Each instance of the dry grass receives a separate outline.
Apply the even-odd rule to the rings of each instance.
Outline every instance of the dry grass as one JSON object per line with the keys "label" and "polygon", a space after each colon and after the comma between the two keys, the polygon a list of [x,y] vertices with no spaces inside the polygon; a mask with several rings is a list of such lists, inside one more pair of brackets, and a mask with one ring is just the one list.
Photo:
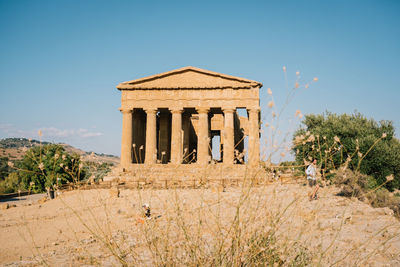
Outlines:
{"label": "dry grass", "polygon": [[387,207],[394,211],[394,215],[398,218],[400,218],[400,197],[393,194],[383,187],[388,181],[382,185],[376,186],[374,185],[375,179],[369,176],[362,174],[358,172],[343,168],[339,168],[335,173],[335,177],[333,179],[333,183],[341,189],[338,195],[348,197],[355,197],[362,201],[368,202],[371,206],[379,208]]}

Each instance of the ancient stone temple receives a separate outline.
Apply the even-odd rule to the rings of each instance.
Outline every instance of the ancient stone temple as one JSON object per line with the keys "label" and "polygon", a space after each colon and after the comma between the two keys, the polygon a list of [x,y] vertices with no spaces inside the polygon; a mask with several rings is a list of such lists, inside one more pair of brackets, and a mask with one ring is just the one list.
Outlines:
{"label": "ancient stone temple", "polygon": [[[245,163],[244,154],[249,164],[255,165],[259,164],[260,150],[259,138],[260,118],[259,89],[263,86],[260,82],[210,71],[189,66],[163,73],[118,84],[117,88],[121,91],[122,132],[121,155],[121,166],[126,169],[142,164],[148,165],[161,164],[176,165],[195,164],[201,166],[213,163],[228,166]],[[220,156],[218,160],[213,159],[212,154],[213,144],[212,139],[217,136],[220,143],[218,149]],[[238,116],[238,109],[242,110],[248,116]],[[247,138],[248,148],[244,149],[245,138]]]}

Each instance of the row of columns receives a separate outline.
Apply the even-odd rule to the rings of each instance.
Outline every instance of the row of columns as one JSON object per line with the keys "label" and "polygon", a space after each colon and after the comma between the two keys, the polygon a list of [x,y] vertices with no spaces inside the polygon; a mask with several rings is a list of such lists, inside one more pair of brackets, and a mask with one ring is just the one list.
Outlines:
{"label": "row of columns", "polygon": [[[209,161],[209,115],[208,117],[209,108],[195,108],[199,115],[197,153],[197,162],[200,164],[207,164]],[[182,115],[183,109],[171,109],[172,116],[171,145],[171,164],[178,164],[182,163],[182,153],[183,149],[182,138]],[[144,109],[147,115],[146,132],[145,159],[145,164],[155,164],[157,159],[156,120],[157,109]],[[224,116],[224,144],[223,163],[229,165],[234,163],[234,152],[235,148],[234,137],[234,118],[235,108],[223,108]],[[121,162],[122,167],[128,167],[132,162],[132,110],[122,109],[121,110],[123,116],[122,123]],[[248,109],[249,115],[249,141],[248,145],[249,157],[249,163],[253,165],[258,164],[260,151],[259,145],[259,109]]]}

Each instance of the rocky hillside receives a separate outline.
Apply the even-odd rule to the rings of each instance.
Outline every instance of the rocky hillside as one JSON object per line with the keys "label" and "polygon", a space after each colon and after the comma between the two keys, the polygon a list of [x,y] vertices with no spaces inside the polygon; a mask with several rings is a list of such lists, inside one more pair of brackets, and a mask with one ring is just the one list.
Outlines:
{"label": "rocky hillside", "polygon": [[[32,147],[41,145],[50,144],[49,142],[40,141],[31,139],[21,138],[8,138],[0,140],[0,157],[6,157],[13,161],[21,159],[25,153],[27,149]],[[95,161],[101,163],[108,163],[119,164],[119,157],[112,155],[95,153],[91,151],[87,152],[67,144],[60,143],[59,145],[62,145],[68,153],[76,153],[80,155],[84,161]]]}

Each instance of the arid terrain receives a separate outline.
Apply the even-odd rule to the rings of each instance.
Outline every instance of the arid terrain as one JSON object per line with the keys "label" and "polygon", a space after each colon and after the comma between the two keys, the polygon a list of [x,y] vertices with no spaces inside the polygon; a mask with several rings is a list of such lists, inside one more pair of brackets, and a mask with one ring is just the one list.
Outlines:
{"label": "arid terrain", "polygon": [[[121,189],[119,198],[115,189],[99,189],[71,191],[60,194],[56,199],[44,202],[36,200],[10,203],[18,206],[0,211],[0,263],[4,266],[33,266],[45,264],[52,266],[66,266],[93,265],[110,266],[123,264],[148,266],[173,261],[172,256],[182,260],[182,265],[194,256],[186,254],[185,246],[195,245],[202,248],[196,254],[199,260],[205,255],[215,255],[213,251],[214,245],[218,243],[222,248],[231,245],[233,232],[238,240],[247,240],[246,236],[255,233],[274,233],[277,240],[276,244],[272,244],[283,257],[292,255],[293,248],[300,248],[308,258],[310,265],[335,266],[400,266],[400,222],[393,216],[393,212],[387,208],[375,209],[359,200],[335,196],[339,189],[332,187],[321,188],[318,200],[309,201],[307,195],[310,188],[296,184],[282,184],[278,183],[262,187],[236,187],[226,188],[225,192],[217,188],[200,189],[136,190]],[[147,220],[142,216],[142,203],[149,203],[153,219]],[[162,252],[156,249],[163,248]]]}

